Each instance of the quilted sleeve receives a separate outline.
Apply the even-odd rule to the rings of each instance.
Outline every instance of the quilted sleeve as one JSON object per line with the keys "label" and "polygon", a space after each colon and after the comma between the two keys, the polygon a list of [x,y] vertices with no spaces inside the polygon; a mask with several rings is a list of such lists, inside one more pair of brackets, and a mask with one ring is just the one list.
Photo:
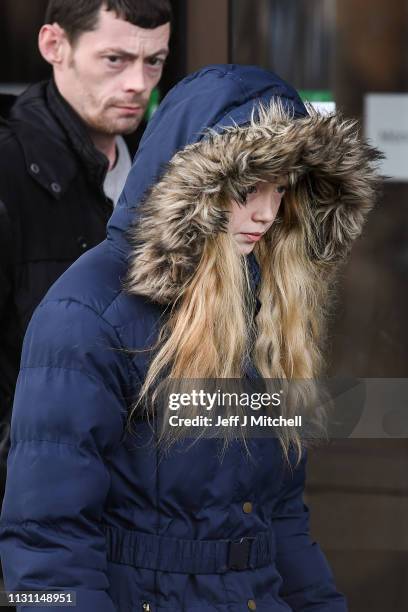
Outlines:
{"label": "quilted sleeve", "polygon": [[[125,403],[123,397],[127,363],[113,328],[89,307],[70,299],[44,302],[36,311],[29,327],[25,340],[13,411],[6,489],[0,522],[0,550],[6,590],[31,591],[69,589],[77,592],[77,612],[113,612],[115,608],[108,594],[107,561],[102,525],[103,509],[110,486],[110,477],[105,458],[120,442],[123,430]],[[24,606],[18,610],[46,610],[50,608]]]}
{"label": "quilted sleeve", "polygon": [[280,595],[294,612],[347,612],[347,605],[344,596],[336,590],[334,578],[327,561],[318,544],[312,540],[309,531],[309,510],[303,501],[303,495],[305,483],[306,455],[304,450],[301,462],[296,469],[291,470],[287,467],[277,504],[273,516],[273,523],[276,535],[277,547],[277,568],[281,575],[283,582]]}

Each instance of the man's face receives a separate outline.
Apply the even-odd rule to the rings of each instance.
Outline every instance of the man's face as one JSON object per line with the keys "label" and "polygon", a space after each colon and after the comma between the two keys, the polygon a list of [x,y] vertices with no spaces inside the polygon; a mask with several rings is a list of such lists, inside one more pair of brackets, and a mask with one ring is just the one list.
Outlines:
{"label": "man's face", "polygon": [[101,9],[96,30],[82,33],[72,46],[64,36],[64,43],[66,50],[62,64],[54,74],[57,85],[62,95],[82,118],[91,130],[108,135],[131,133],[136,129],[142,118],[149,100],[152,89],[157,85],[161,77],[164,63],[168,53],[168,45],[170,33],[170,23],[165,24],[154,29],[145,29],[118,18],[114,12]]}

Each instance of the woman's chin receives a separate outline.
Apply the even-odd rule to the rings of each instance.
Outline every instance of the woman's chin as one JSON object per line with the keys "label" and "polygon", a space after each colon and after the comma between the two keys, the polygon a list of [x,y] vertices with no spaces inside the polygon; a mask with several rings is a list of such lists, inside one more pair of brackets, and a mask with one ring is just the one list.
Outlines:
{"label": "woman's chin", "polygon": [[238,245],[238,249],[241,254],[243,255],[247,255],[251,253],[254,248],[255,244],[256,243],[242,243]]}

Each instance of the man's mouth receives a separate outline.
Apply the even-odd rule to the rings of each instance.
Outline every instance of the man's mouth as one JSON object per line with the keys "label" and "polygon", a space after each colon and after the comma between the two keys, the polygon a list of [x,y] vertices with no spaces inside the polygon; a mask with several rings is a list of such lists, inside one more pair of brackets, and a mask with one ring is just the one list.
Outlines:
{"label": "man's mouth", "polygon": [[143,106],[137,105],[116,104],[115,106],[119,109],[132,114],[142,114],[145,110]]}

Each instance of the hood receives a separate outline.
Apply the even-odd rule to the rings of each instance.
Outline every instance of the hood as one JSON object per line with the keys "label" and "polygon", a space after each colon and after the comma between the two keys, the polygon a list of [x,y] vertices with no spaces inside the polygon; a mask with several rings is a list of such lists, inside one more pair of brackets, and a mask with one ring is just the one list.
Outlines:
{"label": "hood", "polygon": [[[366,214],[372,206],[376,177],[373,162],[379,157],[377,152],[360,141],[354,122],[345,121],[335,114],[323,116],[304,106],[295,90],[274,74],[255,67],[230,65],[208,67],[184,79],[167,95],[152,120],[143,138],[122,195],[108,226],[108,237],[130,260],[128,289],[163,304],[174,301],[193,274],[200,260],[206,238],[226,228],[228,214],[219,206],[220,194],[242,201],[249,186],[260,180],[291,173],[292,177],[308,176],[310,185],[310,209],[314,212],[311,224],[318,228],[314,245],[316,259],[327,263],[338,260],[347,252],[352,240],[360,234]],[[129,241],[131,224],[133,239]]]}
{"label": "hood", "polygon": [[200,142],[207,128],[221,129],[234,124],[241,125],[248,122],[252,111],[260,102],[267,104],[274,96],[282,99],[297,116],[304,116],[307,112],[297,92],[274,74],[256,67],[232,65],[212,65],[186,77],[171,90],[164,99],[155,113],[144,134],[120,199],[108,224],[108,238],[123,254],[129,254],[130,246],[125,233],[135,221],[135,214],[145,193],[157,182],[175,153],[190,144]]}

